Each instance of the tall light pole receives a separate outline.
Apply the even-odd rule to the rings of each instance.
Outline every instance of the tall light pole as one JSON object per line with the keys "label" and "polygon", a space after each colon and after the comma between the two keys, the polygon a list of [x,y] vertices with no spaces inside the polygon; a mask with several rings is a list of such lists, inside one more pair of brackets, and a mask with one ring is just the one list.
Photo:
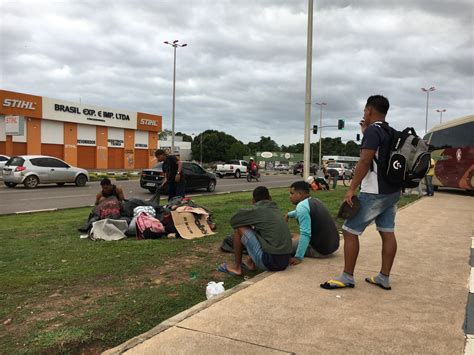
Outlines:
{"label": "tall light pole", "polygon": [[175,97],[175,93],[176,71],[176,48],[179,47],[185,47],[188,45],[186,44],[178,44],[178,40],[175,40],[171,43],[167,41],[164,41],[164,43],[173,47],[174,51],[174,56],[173,77],[173,88],[172,109],[172,135],[171,150],[171,154],[173,154],[175,150]]}
{"label": "tall light pole", "polygon": [[434,87],[430,87],[429,89],[423,88],[420,89],[427,94],[426,109],[426,113],[425,130],[425,134],[427,133],[428,121],[428,107],[429,97],[429,93],[436,90],[436,88]]}
{"label": "tall light pole", "polygon": [[444,109],[438,109],[435,111],[440,113],[440,125],[442,122],[442,118],[443,112],[445,112],[448,110]]}
{"label": "tall light pole", "polygon": [[202,132],[201,134],[200,145],[201,147],[200,152],[200,164],[202,167],[203,163],[203,138],[204,132]]}
{"label": "tall light pole", "polygon": [[315,103],[320,107],[320,115],[319,134],[319,162],[318,169],[321,169],[322,165],[321,166],[322,160],[321,162],[322,158],[322,112],[323,106],[327,105],[327,103],[323,102],[319,103]]}
{"label": "tall light pole", "polygon": [[306,70],[306,84],[305,107],[305,119],[304,142],[304,161],[303,176],[305,180],[308,178],[310,170],[310,164],[309,160],[310,156],[310,135],[311,113],[311,94],[312,72],[312,44],[313,22],[313,0],[308,0],[308,17],[307,40],[307,47]]}

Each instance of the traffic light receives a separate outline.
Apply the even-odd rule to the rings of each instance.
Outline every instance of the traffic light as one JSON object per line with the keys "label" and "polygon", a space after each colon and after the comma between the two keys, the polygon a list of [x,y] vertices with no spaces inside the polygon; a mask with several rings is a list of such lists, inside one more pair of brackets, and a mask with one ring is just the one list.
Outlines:
{"label": "traffic light", "polygon": [[358,132],[356,135],[356,141],[360,141],[360,135]]}
{"label": "traffic light", "polygon": [[317,134],[318,130],[318,126],[317,125],[313,125],[313,134]]}
{"label": "traffic light", "polygon": [[338,130],[340,130],[344,128],[345,124],[345,120],[343,119],[339,119],[338,122]]}

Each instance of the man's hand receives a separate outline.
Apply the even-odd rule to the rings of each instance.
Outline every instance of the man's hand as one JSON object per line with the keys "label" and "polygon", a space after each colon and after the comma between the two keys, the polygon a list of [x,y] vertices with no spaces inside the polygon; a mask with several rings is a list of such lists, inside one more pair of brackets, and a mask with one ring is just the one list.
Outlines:
{"label": "man's hand", "polygon": [[298,259],[294,257],[292,257],[291,259],[290,257],[289,264],[292,265],[297,265],[301,263],[301,260]]}
{"label": "man's hand", "polygon": [[180,182],[181,178],[181,174],[176,174],[175,178],[175,182],[178,183]]}
{"label": "man's hand", "polygon": [[353,190],[349,188],[346,193],[344,199],[344,201],[348,203],[351,208],[353,205],[352,198],[354,194],[354,192]]}
{"label": "man's hand", "polygon": [[289,220],[289,218],[288,213],[287,212],[284,216],[284,219],[287,224]]}

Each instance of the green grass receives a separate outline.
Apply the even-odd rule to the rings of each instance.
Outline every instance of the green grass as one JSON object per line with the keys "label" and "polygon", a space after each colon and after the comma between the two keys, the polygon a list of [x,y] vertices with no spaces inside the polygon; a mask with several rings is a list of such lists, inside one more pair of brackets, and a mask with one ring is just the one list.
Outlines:
{"label": "green grass", "polygon": [[[0,286],[0,322],[11,319],[11,323],[0,327],[0,353],[77,352],[89,349],[100,350],[114,346],[153,327],[162,321],[204,300],[206,283],[210,281],[224,281],[227,290],[244,280],[230,277],[215,271],[219,262],[231,259],[232,255],[220,253],[218,249],[223,237],[232,232],[228,220],[238,208],[250,205],[251,193],[233,193],[224,195],[196,197],[195,201],[212,210],[218,227],[216,235],[193,241],[178,239],[146,240],[138,241],[132,238],[116,242],[97,242],[79,239],[77,228],[87,219],[89,208],[72,209],[33,214],[0,217]],[[336,191],[315,193],[335,216],[346,189],[341,187]],[[288,189],[272,189],[271,194],[284,213],[293,208],[288,199]],[[402,197],[401,205],[411,202],[418,197]],[[290,221],[290,230],[297,232],[297,226],[294,221]]]}

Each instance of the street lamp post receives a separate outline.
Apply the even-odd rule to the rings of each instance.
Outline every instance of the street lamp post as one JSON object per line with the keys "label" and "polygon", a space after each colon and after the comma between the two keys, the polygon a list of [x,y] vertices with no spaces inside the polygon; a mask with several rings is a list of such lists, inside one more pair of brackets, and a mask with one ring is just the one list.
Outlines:
{"label": "street lamp post", "polygon": [[435,111],[440,113],[440,125],[442,122],[442,118],[443,112],[445,112],[448,110],[444,109],[438,109]]}
{"label": "street lamp post", "polygon": [[422,91],[427,93],[426,110],[425,130],[425,134],[427,133],[428,121],[428,107],[429,97],[429,93],[436,90],[436,88],[434,87],[430,87],[429,89],[423,88],[421,88]]}
{"label": "street lamp post", "polygon": [[203,164],[203,138],[204,132],[201,133],[200,146],[200,163],[202,167]]}
{"label": "street lamp post", "polygon": [[319,162],[318,169],[321,169],[322,165],[321,166],[322,160],[321,162],[322,156],[322,112],[323,106],[327,105],[327,103],[323,102],[319,103],[315,103],[320,107],[320,115],[319,134]]}
{"label": "street lamp post", "polygon": [[172,137],[171,148],[171,152],[173,155],[175,148],[175,93],[176,71],[176,48],[179,47],[185,47],[188,45],[186,44],[178,44],[178,40],[175,40],[171,43],[167,41],[164,41],[164,45],[165,44],[172,46],[174,50],[174,56],[173,77],[173,87],[172,108]]}

